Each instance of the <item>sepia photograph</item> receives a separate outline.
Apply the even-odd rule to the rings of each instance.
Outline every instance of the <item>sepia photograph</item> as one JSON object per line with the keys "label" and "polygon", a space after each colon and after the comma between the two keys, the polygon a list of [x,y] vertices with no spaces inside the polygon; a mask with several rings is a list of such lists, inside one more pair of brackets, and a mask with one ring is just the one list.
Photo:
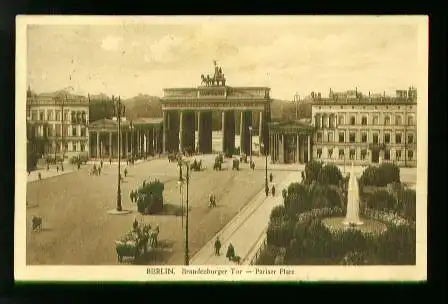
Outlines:
{"label": "sepia photograph", "polygon": [[16,113],[15,280],[108,281],[192,281],[415,280],[426,280],[428,51],[428,19],[424,16],[139,16],[17,16],[16,59]]}

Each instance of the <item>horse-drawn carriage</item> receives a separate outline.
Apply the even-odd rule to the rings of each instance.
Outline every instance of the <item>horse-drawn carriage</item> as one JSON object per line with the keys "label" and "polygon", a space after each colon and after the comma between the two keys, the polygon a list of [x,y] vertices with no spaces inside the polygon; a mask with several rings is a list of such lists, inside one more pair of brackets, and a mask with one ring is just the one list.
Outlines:
{"label": "horse-drawn carriage", "polygon": [[155,229],[151,229],[151,225],[145,225],[138,227],[134,227],[134,229],[126,234],[119,240],[115,241],[115,245],[118,259],[118,262],[122,262],[124,257],[130,257],[134,261],[143,254],[145,254],[148,252],[148,248],[153,249],[157,247],[159,230],[158,225]]}
{"label": "horse-drawn carriage", "polygon": [[193,171],[200,171],[202,168],[202,160],[197,161],[195,158],[193,162],[190,166],[190,169]]}
{"label": "horse-drawn carriage", "polygon": [[32,231],[40,231],[42,228],[42,217],[34,215],[33,214],[32,221]]}

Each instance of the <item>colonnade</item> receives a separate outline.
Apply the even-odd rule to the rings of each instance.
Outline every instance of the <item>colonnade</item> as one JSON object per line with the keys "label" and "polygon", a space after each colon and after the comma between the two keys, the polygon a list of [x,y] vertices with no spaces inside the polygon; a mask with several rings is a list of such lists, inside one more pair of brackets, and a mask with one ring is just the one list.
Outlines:
{"label": "colonnade", "polygon": [[[121,157],[125,158],[129,158],[133,155],[138,158],[150,155],[154,155],[162,152],[161,137],[162,133],[159,127],[152,127],[148,128],[134,128],[132,131],[128,129],[122,130],[121,131],[120,149]],[[102,159],[103,158],[118,158],[118,130],[90,130],[90,154],[92,158]]]}
{"label": "colonnade", "polygon": [[[163,152],[172,152],[183,151],[205,153],[212,153],[212,118],[213,110],[191,111],[193,110],[165,110],[163,113]],[[261,134],[262,142],[265,147],[268,145],[266,132],[267,128],[266,122],[267,120],[265,112],[260,110],[256,112],[259,116],[258,130],[252,129],[253,113],[256,111],[248,110],[239,111],[233,110],[223,110],[221,114],[222,148],[223,153],[233,155],[235,150],[236,119],[239,114],[240,153],[250,154],[251,135],[256,134]],[[197,139],[195,132],[197,128]]]}
{"label": "colonnade", "polygon": [[311,148],[311,135],[307,134],[308,135],[289,133],[282,133],[272,132],[269,137],[270,146],[269,152],[271,156],[271,163],[305,163],[311,160],[312,153]]}

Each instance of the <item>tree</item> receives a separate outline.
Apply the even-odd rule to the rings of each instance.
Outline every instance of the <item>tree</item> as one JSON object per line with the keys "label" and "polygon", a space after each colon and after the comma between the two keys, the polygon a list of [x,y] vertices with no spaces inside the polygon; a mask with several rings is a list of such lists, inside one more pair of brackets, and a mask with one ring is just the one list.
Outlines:
{"label": "tree", "polygon": [[342,174],[337,166],[333,164],[329,163],[322,167],[322,168],[319,172],[318,177],[317,179],[319,183],[324,184],[339,186],[342,179]]}
{"label": "tree", "polygon": [[305,164],[305,184],[310,184],[314,181],[317,181],[317,179],[321,170],[322,170],[323,164],[322,162],[314,160],[313,160]]}

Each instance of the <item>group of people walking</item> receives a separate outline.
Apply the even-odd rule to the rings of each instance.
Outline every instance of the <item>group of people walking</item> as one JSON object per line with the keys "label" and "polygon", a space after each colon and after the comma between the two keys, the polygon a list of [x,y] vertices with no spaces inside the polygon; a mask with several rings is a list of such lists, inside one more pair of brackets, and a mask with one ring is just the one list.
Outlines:
{"label": "group of people walking", "polygon": [[[240,257],[235,254],[235,249],[231,242],[230,242],[227,248],[226,257],[227,258],[231,261],[240,262]],[[215,251],[214,252],[216,256],[222,255],[221,254],[220,252],[222,245],[218,235],[215,241],[214,247]]]}
{"label": "group of people walking", "polygon": [[[275,185],[272,185],[272,186],[270,190],[268,184],[266,181],[265,188],[266,197],[269,196],[269,191],[271,190],[272,196],[275,196],[275,192],[276,190]],[[269,180],[272,184],[273,180],[273,175],[271,172],[269,176]]]}

